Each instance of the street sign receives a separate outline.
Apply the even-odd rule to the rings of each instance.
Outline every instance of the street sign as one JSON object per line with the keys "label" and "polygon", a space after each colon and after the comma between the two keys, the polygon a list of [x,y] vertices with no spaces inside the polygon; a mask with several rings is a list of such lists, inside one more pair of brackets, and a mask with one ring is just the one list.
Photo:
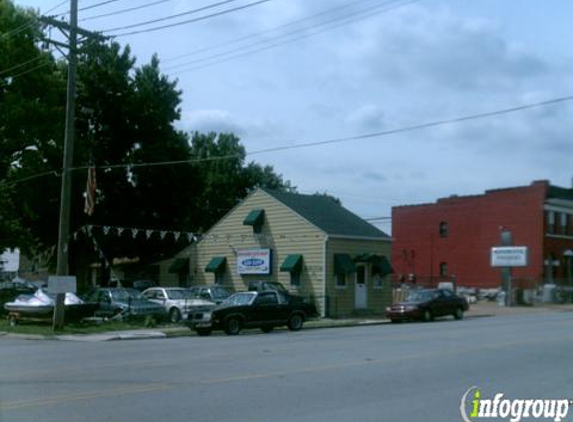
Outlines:
{"label": "street sign", "polygon": [[491,267],[522,267],[528,265],[528,248],[525,246],[506,246],[502,247],[491,247]]}
{"label": "street sign", "polygon": [[64,294],[68,292],[76,293],[77,289],[75,276],[50,276],[48,279],[48,292],[55,294]]}

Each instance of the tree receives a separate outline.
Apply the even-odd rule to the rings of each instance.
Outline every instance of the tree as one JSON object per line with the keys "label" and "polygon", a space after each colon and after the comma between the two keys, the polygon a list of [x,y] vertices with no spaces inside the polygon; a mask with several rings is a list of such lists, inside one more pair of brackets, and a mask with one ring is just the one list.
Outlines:
{"label": "tree", "polygon": [[[176,83],[161,73],[159,60],[155,55],[148,64],[137,67],[129,47],[98,39],[88,39],[78,50],[78,77],[70,234],[87,224],[94,225],[200,232],[206,230],[257,186],[289,190],[295,189],[269,166],[245,162],[245,149],[234,134],[186,134],[175,128],[180,116],[181,93]],[[0,168],[0,248],[18,246],[26,253],[56,245],[64,130],[67,63],[40,49],[42,33],[34,12],[14,6],[11,1],[0,2],[0,33],[9,35],[0,37]],[[163,247],[157,239],[105,239],[103,235],[99,242],[107,256],[138,256],[143,260],[160,259],[182,245],[176,243]],[[96,166],[98,190],[94,216],[88,217],[82,212],[87,165]],[[86,254],[75,244],[69,264],[81,267]]]}
{"label": "tree", "polygon": [[263,187],[280,190],[293,191],[294,189],[289,182],[284,182],[282,176],[275,174],[271,166],[263,167],[255,163],[250,163],[245,166],[246,152],[238,137],[230,133],[215,134],[217,133],[202,134],[197,132],[192,135],[191,143],[192,155],[196,159],[199,172],[199,179],[202,184],[200,194],[197,198],[194,219],[198,230],[205,230],[210,227],[247,195],[249,191],[256,187]]}
{"label": "tree", "polygon": [[[9,1],[0,2],[0,99],[0,216],[0,249],[18,245],[25,251],[34,247],[54,229],[52,207],[57,201],[58,179],[53,172],[61,167],[61,145],[59,141],[63,133],[65,70],[49,54],[38,47],[41,36],[41,29],[33,11],[16,7]],[[14,184],[9,182],[31,177],[44,173],[50,174],[42,178],[35,178],[26,183]]]}

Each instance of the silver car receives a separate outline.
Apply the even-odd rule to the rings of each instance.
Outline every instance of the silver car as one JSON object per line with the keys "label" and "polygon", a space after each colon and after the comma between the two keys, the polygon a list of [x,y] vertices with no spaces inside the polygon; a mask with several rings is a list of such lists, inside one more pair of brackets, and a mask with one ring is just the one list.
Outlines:
{"label": "silver car", "polygon": [[145,298],[155,303],[162,305],[168,313],[170,321],[174,323],[181,321],[181,319],[187,319],[189,314],[198,310],[211,309],[215,306],[215,303],[204,299],[197,298],[189,289],[174,287],[153,287],[144,291],[142,294]]}

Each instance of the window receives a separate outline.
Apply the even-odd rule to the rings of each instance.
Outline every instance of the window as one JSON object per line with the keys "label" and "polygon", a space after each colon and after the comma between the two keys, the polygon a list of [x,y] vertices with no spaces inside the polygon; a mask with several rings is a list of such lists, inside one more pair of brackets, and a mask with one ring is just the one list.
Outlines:
{"label": "window", "polygon": [[299,272],[291,272],[290,275],[290,285],[293,286],[300,286],[301,284],[301,273]]}
{"label": "window", "polygon": [[358,266],[357,268],[356,283],[359,284],[365,284],[366,282],[366,270],[364,266]]}
{"label": "window", "polygon": [[448,273],[447,263],[446,262],[442,262],[441,264],[440,262],[440,277],[447,277]]}
{"label": "window", "polygon": [[439,236],[443,238],[448,237],[448,223],[446,222],[440,222],[439,227]]}
{"label": "window", "polygon": [[222,272],[218,272],[216,273],[215,274],[215,284],[220,285],[224,284],[224,273]]}
{"label": "window", "polygon": [[559,214],[559,233],[562,234],[567,234],[568,232],[568,216],[566,213],[563,213]]}
{"label": "window", "polygon": [[547,211],[547,233],[551,234],[555,233],[555,212],[553,211]]}
{"label": "window", "polygon": [[373,286],[375,289],[379,289],[383,287],[383,280],[382,276],[378,273],[375,273],[372,278]]}
{"label": "window", "polygon": [[341,288],[347,287],[346,286],[346,273],[339,273],[335,275],[336,285],[336,287]]}

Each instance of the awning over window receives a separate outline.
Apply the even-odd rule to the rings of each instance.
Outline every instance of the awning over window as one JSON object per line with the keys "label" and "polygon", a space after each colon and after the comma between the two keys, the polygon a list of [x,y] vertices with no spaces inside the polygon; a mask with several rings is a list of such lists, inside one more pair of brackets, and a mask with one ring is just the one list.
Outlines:
{"label": "awning over window", "polygon": [[291,254],[293,255],[288,255],[281,265],[280,271],[285,272],[296,273],[300,273],[302,270],[303,256],[299,254]]}
{"label": "awning over window", "polygon": [[188,272],[189,270],[189,258],[176,258],[170,266],[168,270],[169,273],[177,273]]}
{"label": "awning over window", "polygon": [[217,273],[222,272],[224,271],[226,262],[226,257],[213,257],[205,268],[205,272]]}
{"label": "awning over window", "polygon": [[381,256],[373,253],[364,253],[360,255],[359,255],[354,258],[354,262],[365,262],[372,263],[376,262],[380,260]]}
{"label": "awning over window", "polygon": [[378,261],[373,262],[372,265],[372,273],[373,275],[377,274],[383,277],[394,272],[392,267],[390,263],[386,257],[382,256],[380,256]]}
{"label": "awning over window", "polygon": [[351,255],[345,254],[334,254],[334,265],[336,274],[348,273],[352,273],[356,272],[356,267],[353,261],[350,256]]}
{"label": "awning over window", "polygon": [[247,216],[243,222],[244,225],[255,226],[259,226],[263,224],[264,220],[264,209],[257,209],[250,211],[250,212]]}

